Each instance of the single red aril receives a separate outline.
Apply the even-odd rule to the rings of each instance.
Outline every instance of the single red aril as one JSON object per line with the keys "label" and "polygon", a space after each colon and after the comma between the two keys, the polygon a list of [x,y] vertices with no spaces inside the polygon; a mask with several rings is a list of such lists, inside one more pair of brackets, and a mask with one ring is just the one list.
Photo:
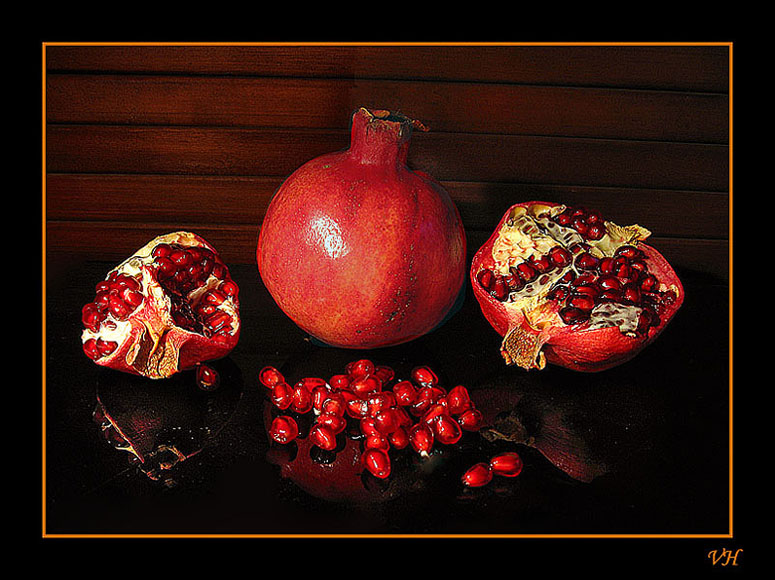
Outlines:
{"label": "single red aril", "polygon": [[291,408],[298,413],[304,414],[313,409],[313,398],[311,393],[302,384],[298,384],[292,389]]}
{"label": "single red aril", "polygon": [[431,424],[435,434],[435,440],[444,445],[451,445],[456,443],[462,438],[462,431],[460,426],[456,420],[446,414],[442,414],[435,419]]}
{"label": "single red aril", "polygon": [[463,385],[459,385],[452,388],[446,395],[447,407],[448,412],[453,415],[460,415],[471,407],[472,404],[468,390]]}
{"label": "single red aril", "polygon": [[354,379],[350,384],[350,390],[358,396],[363,397],[369,396],[370,394],[375,393],[381,390],[382,384],[380,380],[373,376],[366,376],[366,377]]}
{"label": "single red aril", "polygon": [[410,406],[416,401],[417,395],[417,388],[409,381],[405,380],[399,382],[394,385],[392,391],[396,398],[398,404],[402,406]]}
{"label": "single red aril", "polygon": [[321,413],[316,420],[316,424],[319,424],[328,427],[334,435],[341,433],[346,428],[347,424],[346,419],[342,416],[329,413]]}
{"label": "single red aril", "polygon": [[430,426],[426,423],[420,422],[410,429],[409,434],[409,440],[412,447],[416,452],[423,456],[427,456],[430,452],[434,443],[434,434]]}
{"label": "single red aril", "polygon": [[494,474],[506,477],[516,477],[521,473],[523,466],[521,458],[516,452],[505,452],[495,456],[490,459],[490,466]]}
{"label": "single red aril", "polygon": [[329,393],[328,397],[322,402],[320,409],[321,413],[328,413],[344,417],[346,410],[344,397],[338,393]]}
{"label": "single red aril", "polygon": [[389,383],[394,379],[395,375],[395,371],[391,367],[383,365],[376,365],[373,374],[376,377],[380,379],[383,385],[387,385]]}
{"label": "single red aril", "polygon": [[390,475],[391,469],[391,461],[389,455],[385,450],[377,448],[370,448],[365,451],[362,456],[362,461],[365,468],[374,476],[382,479],[386,478]]}
{"label": "single red aril", "polygon": [[288,409],[292,405],[294,394],[294,390],[291,386],[284,382],[274,384],[274,387],[272,388],[271,399],[275,406],[282,410]]}
{"label": "single red aril", "polygon": [[240,330],[239,301],[236,292],[228,297],[219,288],[226,287],[233,290],[236,286],[216,250],[198,235],[187,232],[175,232],[155,238],[109,272],[105,280],[96,285],[94,300],[82,308],[82,341],[84,352],[99,365],[154,379],[166,378],[182,370],[193,369],[197,364],[226,356],[238,342]]}
{"label": "single red aril", "polygon": [[380,433],[375,433],[368,435],[364,441],[364,449],[381,449],[387,452],[390,448],[390,443],[386,436]]}
{"label": "single red aril", "polygon": [[345,390],[349,388],[351,381],[350,375],[342,374],[338,374],[332,376],[329,380],[329,384],[333,390]]}
{"label": "single red aril", "polygon": [[332,429],[324,424],[316,423],[311,429],[309,435],[311,442],[322,449],[328,451],[334,450],[337,446],[336,435]]}
{"label": "single red aril", "polygon": [[402,449],[406,448],[409,444],[409,435],[407,431],[404,427],[400,427],[394,431],[387,436],[390,443],[393,448],[398,449]]}
{"label": "single red aril", "polygon": [[482,425],[483,421],[483,415],[479,410],[474,408],[475,409],[470,409],[461,414],[458,418],[458,422],[465,431],[478,431]]}
{"label": "single red aril", "polygon": [[368,416],[361,419],[359,423],[359,427],[362,434],[366,436],[377,435],[381,434],[377,427],[376,423],[373,417]]}
{"label": "single red aril", "polygon": [[437,375],[427,366],[421,366],[413,369],[411,373],[411,379],[417,384],[422,387],[434,387],[439,383]]}
{"label": "single red aril", "polygon": [[318,413],[321,413],[323,405],[328,399],[331,394],[327,387],[323,386],[316,386],[311,393],[312,397],[312,401],[314,410]]}
{"label": "single red aril", "polygon": [[274,387],[277,383],[285,382],[284,376],[275,368],[271,366],[265,366],[259,373],[259,380],[262,385],[270,389]]}
{"label": "single red aril", "polygon": [[368,413],[373,416],[379,412],[390,408],[396,406],[397,402],[395,395],[389,391],[385,391],[376,393],[368,397],[367,401],[368,403]]}
{"label": "single red aril", "polygon": [[467,470],[462,477],[462,483],[468,487],[481,487],[486,485],[493,479],[493,473],[488,463],[481,462],[474,465]]}
{"label": "single red aril", "polygon": [[323,387],[327,389],[329,385],[328,385],[324,379],[315,377],[307,377],[302,379],[295,385],[302,387],[311,393],[318,387]]}
{"label": "single red aril", "polygon": [[216,389],[219,384],[219,375],[215,369],[208,365],[201,364],[197,366],[196,377],[196,381],[199,388],[206,391],[211,391]]}
{"label": "single red aril", "polygon": [[361,379],[369,376],[375,372],[375,365],[371,360],[365,359],[360,359],[352,362],[347,365],[345,370],[350,377],[354,379]]}
{"label": "single red aril", "polygon": [[296,439],[299,435],[299,431],[297,423],[291,416],[276,416],[272,422],[269,430],[271,438],[278,443],[285,444]]}
{"label": "single red aril", "polygon": [[256,256],[262,281],[280,308],[303,330],[328,345],[346,348],[374,348],[404,343],[423,335],[439,325],[453,308],[465,280],[466,248],[465,234],[457,208],[441,185],[424,173],[412,171],[405,165],[412,129],[424,129],[422,124],[392,112],[360,108],[352,117],[350,147],[344,151],[323,155],[304,164],[283,183],[269,205],[261,227]]}
{"label": "single red aril", "polygon": [[[547,362],[578,371],[593,372],[604,370],[628,361],[657,338],[681,306],[685,295],[682,284],[670,265],[658,251],[644,243],[650,232],[639,225],[621,226],[603,219],[598,212],[546,202],[527,202],[514,205],[506,213],[489,239],[474,256],[470,276],[474,293],[486,319],[503,338],[501,353],[507,364],[515,364],[527,369],[543,369]],[[506,294],[494,291],[498,280],[512,281],[517,273],[525,284],[509,288]]]}

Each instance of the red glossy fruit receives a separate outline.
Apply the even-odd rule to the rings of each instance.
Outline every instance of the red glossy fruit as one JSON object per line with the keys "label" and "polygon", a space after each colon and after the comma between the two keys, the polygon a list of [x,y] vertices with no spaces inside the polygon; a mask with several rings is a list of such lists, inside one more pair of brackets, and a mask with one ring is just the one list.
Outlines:
{"label": "red glossy fruit", "polygon": [[271,389],[277,384],[286,381],[282,374],[275,368],[271,366],[265,366],[259,373],[259,382],[266,387]]}
{"label": "red glossy fruit", "polygon": [[421,124],[396,113],[361,108],[353,115],[350,147],[344,151],[323,155],[304,164],[283,183],[272,200],[261,227],[257,250],[257,263],[264,284],[280,308],[303,330],[328,345],[349,348],[374,348],[407,342],[427,333],[443,320],[455,303],[465,278],[466,242],[460,215],[447,192],[427,174],[412,171],[405,165],[412,128],[424,129]]}
{"label": "red glossy fruit", "polygon": [[289,443],[297,438],[299,434],[298,426],[296,422],[292,417],[283,415],[274,418],[271,424],[269,432],[272,439],[277,442],[283,444]]}
{"label": "red glossy fruit", "polygon": [[523,463],[520,456],[515,452],[504,452],[491,458],[489,463],[490,467],[495,474],[506,477],[517,477],[521,472],[523,467]]}
{"label": "red glossy fruit", "polygon": [[462,482],[469,487],[481,487],[486,485],[493,479],[493,473],[488,463],[481,462],[474,465],[467,470],[462,477]]}
{"label": "red glossy fruit", "polygon": [[446,399],[449,413],[453,415],[459,415],[471,408],[472,404],[468,390],[463,385],[458,385],[451,389],[446,396]]}
{"label": "red glossy fruit", "polygon": [[458,421],[462,428],[467,431],[477,431],[481,428],[483,421],[483,415],[478,409],[472,408],[464,412],[458,417]]}
{"label": "red glossy fruit", "polygon": [[422,456],[427,456],[430,452],[434,443],[434,434],[430,426],[427,423],[421,422],[415,425],[409,432],[409,441],[413,449]]}
{"label": "red glossy fruit", "polygon": [[[474,293],[487,320],[503,338],[501,352],[507,364],[516,364],[526,369],[543,369],[547,362],[580,371],[593,372],[607,369],[629,360],[657,338],[680,307],[684,298],[683,287],[673,269],[658,251],[644,243],[650,232],[638,225],[622,226],[602,219],[596,212],[547,202],[528,202],[514,205],[506,213],[487,242],[479,249],[473,260],[470,277]],[[498,280],[512,280],[518,276],[521,282],[504,293],[496,284]],[[590,220],[602,229],[602,233],[590,227]],[[540,272],[533,266],[541,263],[544,271]]]}
{"label": "red glossy fruit", "polygon": [[197,366],[196,381],[199,388],[205,391],[211,391],[216,389],[219,385],[219,376],[216,370],[208,365],[202,364]]}
{"label": "red glossy fruit", "polygon": [[462,429],[456,420],[446,414],[442,414],[437,418],[431,424],[435,434],[435,439],[440,443],[446,445],[451,445],[456,443],[462,438]]}
{"label": "red glossy fruit", "polygon": [[322,449],[330,451],[337,447],[336,435],[331,427],[317,422],[311,429],[309,435],[311,442]]}
{"label": "red glossy fruit", "polygon": [[234,282],[215,249],[199,236],[188,232],[176,232],[155,238],[109,272],[105,280],[97,284],[95,299],[82,308],[82,341],[84,352],[99,365],[155,379],[166,378],[179,371],[194,368],[197,364],[226,356],[238,342],[240,330],[239,302]]}

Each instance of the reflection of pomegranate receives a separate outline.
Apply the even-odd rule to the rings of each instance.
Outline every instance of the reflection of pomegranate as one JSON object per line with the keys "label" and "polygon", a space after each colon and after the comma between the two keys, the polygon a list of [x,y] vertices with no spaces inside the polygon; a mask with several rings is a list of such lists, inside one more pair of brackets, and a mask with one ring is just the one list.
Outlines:
{"label": "reflection of pomegranate", "polygon": [[181,370],[193,368],[197,363],[223,357],[231,351],[238,341],[240,330],[238,288],[214,248],[199,236],[186,232],[177,232],[155,238],[114,269],[97,285],[95,299],[82,308],[82,321],[85,327],[82,333],[83,351],[99,365],[156,379],[168,377]]}
{"label": "reflection of pomegranate", "polygon": [[257,263],[263,282],[281,309],[304,331],[330,345],[348,348],[370,348],[404,343],[429,332],[443,320],[455,303],[465,279],[465,237],[460,217],[447,192],[427,174],[411,171],[405,164],[412,128],[425,129],[420,123],[387,111],[359,109],[353,116],[350,148],[345,151],[324,155],[306,163],[286,180],[273,198],[261,227],[257,251]]}
{"label": "reflection of pomegranate", "polygon": [[629,360],[658,336],[682,304],[685,292],[676,274],[659,252],[642,242],[651,232],[637,225],[623,227],[605,220],[595,211],[542,202],[528,202],[511,206],[490,238],[475,255],[471,270],[473,290],[487,320],[504,338],[500,352],[508,364],[516,364],[526,369],[543,368],[547,362],[580,371],[601,371]]}

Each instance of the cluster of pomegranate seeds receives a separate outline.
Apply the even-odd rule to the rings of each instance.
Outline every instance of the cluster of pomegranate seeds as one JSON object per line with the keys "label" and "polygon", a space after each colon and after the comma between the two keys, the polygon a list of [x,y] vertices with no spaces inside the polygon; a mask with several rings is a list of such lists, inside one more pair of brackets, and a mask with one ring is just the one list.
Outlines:
{"label": "cluster of pomegranate seeds", "polygon": [[[452,445],[461,440],[464,431],[478,431],[482,423],[482,414],[476,408],[465,386],[458,385],[448,391],[440,385],[437,375],[427,365],[413,368],[408,379],[395,381],[395,372],[390,366],[376,365],[366,358],[348,363],[342,374],[333,375],[328,381],[318,378],[303,378],[292,387],[275,367],[264,367],[259,374],[259,381],[270,390],[270,399],[277,408],[303,414],[312,411],[317,416],[308,434],[314,445],[330,452],[337,447],[337,436],[347,428],[348,422],[357,424],[363,447],[361,459],[364,468],[377,478],[387,478],[391,471],[390,450],[409,448],[424,457],[430,454],[435,444]],[[288,443],[298,437],[299,427],[291,415],[282,415],[274,419],[270,428],[270,438],[279,443]]]}
{"label": "cluster of pomegranate seeds", "polygon": [[512,478],[517,476],[521,473],[523,465],[521,458],[516,452],[504,452],[491,458],[489,462],[484,462],[476,463],[466,471],[462,477],[462,482],[468,487],[481,487],[486,485],[492,480],[494,475]]}
{"label": "cluster of pomegranate seeds", "polygon": [[[86,328],[96,333],[103,327],[113,331],[116,327],[116,321],[126,320],[129,316],[143,302],[142,283],[133,277],[113,270],[107,278],[96,285],[96,295],[94,300],[82,307],[82,322]],[[89,338],[83,345],[84,352],[92,359],[96,360],[112,353],[119,346],[116,342],[99,338]]]}
{"label": "cluster of pomegranate seeds", "polygon": [[571,228],[577,231],[583,237],[588,240],[594,241],[602,239],[606,232],[605,224],[601,215],[598,211],[585,208],[580,207],[569,207],[559,214],[553,217],[553,221],[561,226]]}
{"label": "cluster of pomegranate seeds", "polygon": [[[237,298],[239,290],[236,284],[230,277],[228,269],[212,251],[206,248],[197,246],[186,247],[176,244],[161,243],[155,247],[152,253],[159,283],[168,293],[172,300],[172,316],[177,326],[208,336],[232,332],[230,314],[217,307],[229,298]],[[193,307],[187,298],[190,293],[204,285],[211,275],[222,281],[217,286],[209,288]]]}

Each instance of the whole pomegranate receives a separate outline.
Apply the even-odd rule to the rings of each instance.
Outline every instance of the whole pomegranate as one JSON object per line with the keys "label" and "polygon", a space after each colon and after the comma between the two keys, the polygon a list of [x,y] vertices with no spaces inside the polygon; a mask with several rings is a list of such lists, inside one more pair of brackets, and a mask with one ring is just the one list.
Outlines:
{"label": "whole pomegranate", "polygon": [[238,288],[215,249],[199,236],[188,232],[175,232],[155,238],[109,272],[105,279],[96,285],[96,297],[82,308],[82,336],[83,350],[96,364],[154,379],[169,377],[179,371],[194,368],[198,363],[225,357],[238,342],[240,331]]}
{"label": "whole pomegranate", "polygon": [[257,263],[262,280],[280,308],[305,332],[332,346],[361,349],[388,346],[410,341],[434,329],[445,317],[455,303],[465,279],[466,240],[459,213],[446,191],[429,176],[405,166],[412,129],[426,130],[421,123],[388,111],[360,109],[353,114],[349,149],[324,155],[305,163],[283,183],[272,200],[262,225],[257,248]]}
{"label": "whole pomegranate", "polygon": [[506,213],[489,239],[474,256],[470,274],[474,293],[486,318],[503,338],[501,352],[507,364],[516,364],[526,369],[543,368],[547,362],[575,370],[591,372],[607,369],[631,359],[661,333],[683,302],[684,290],[676,274],[661,254],[643,242],[651,233],[639,225],[621,226],[604,219],[597,211],[545,202],[527,202],[514,205]]}

